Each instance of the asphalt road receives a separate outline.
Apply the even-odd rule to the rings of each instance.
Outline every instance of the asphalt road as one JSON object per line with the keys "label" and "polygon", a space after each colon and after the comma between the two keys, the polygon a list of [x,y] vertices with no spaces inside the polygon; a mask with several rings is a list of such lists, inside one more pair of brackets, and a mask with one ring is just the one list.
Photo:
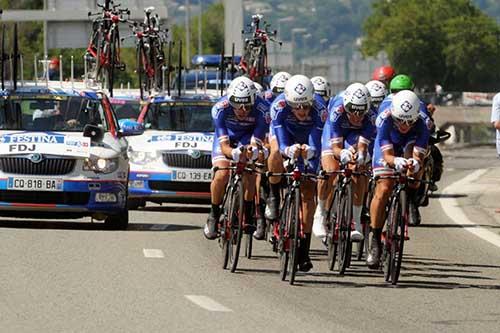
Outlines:
{"label": "asphalt road", "polygon": [[[238,272],[232,274],[221,269],[220,252],[217,242],[204,240],[202,226],[208,210],[204,207],[184,208],[149,206],[143,210],[131,212],[131,223],[128,231],[108,231],[86,219],[74,221],[32,221],[0,218],[0,332],[261,332],[331,332],[392,331],[396,332],[461,331],[498,332],[500,327],[500,248],[473,235],[450,219],[443,211],[440,201],[435,197],[427,208],[422,209],[423,225],[409,230],[411,239],[405,246],[405,256],[399,285],[395,287],[385,284],[382,273],[368,270],[362,262],[354,262],[343,278],[327,269],[326,252],[318,240],[314,240],[312,254],[314,268],[310,273],[298,275],[296,287],[280,281],[278,274],[278,261],[266,242],[255,243],[254,260],[241,259]],[[441,190],[476,170],[498,164],[492,147],[447,152],[445,179],[439,184]],[[464,209],[467,214],[467,198],[462,198]]]}

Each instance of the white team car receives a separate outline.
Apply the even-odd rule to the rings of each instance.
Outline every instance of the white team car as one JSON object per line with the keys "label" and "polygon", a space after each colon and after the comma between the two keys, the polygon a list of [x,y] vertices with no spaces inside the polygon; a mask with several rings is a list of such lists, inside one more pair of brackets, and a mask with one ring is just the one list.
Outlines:
{"label": "white team car", "polygon": [[104,94],[93,91],[81,91],[34,87],[24,87],[13,91],[2,91],[0,109],[0,215],[5,216],[44,218],[79,218],[87,215],[103,221],[111,227],[123,229],[128,225],[128,211],[126,206],[128,178],[128,159],[127,154],[128,144],[125,136],[142,134],[143,130],[140,125],[126,129],[120,129],[109,100]]}
{"label": "white team car", "polygon": [[129,178],[129,208],[135,208],[145,205],[147,201],[159,203],[166,202],[207,202],[210,197],[210,184],[212,179],[211,162],[211,154],[214,136],[211,109],[214,103],[214,99],[204,95],[198,95],[175,97],[160,95],[152,99],[142,111],[137,121],[145,127],[144,135],[129,138],[130,171]]}

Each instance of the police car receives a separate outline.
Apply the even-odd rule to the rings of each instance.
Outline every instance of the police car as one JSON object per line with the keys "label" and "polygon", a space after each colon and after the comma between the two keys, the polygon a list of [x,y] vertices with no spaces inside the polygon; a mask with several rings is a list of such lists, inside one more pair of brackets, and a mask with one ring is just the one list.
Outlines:
{"label": "police car", "polygon": [[128,212],[126,208],[128,172],[127,142],[125,136],[142,134],[141,126],[137,126],[132,129],[120,129],[108,99],[103,93],[92,91],[78,91],[71,89],[59,89],[47,87],[24,87],[13,91],[3,91],[1,95],[0,116],[0,215],[20,217],[75,218],[90,216],[98,220],[104,220],[106,224],[114,228],[126,228],[128,221]]}
{"label": "police car", "polygon": [[130,172],[129,177],[129,208],[135,208],[145,205],[147,201],[159,203],[166,202],[205,202],[210,198],[211,166],[211,153],[214,136],[211,114],[211,108],[215,101],[210,96],[200,95],[173,97],[162,94],[153,98],[146,108],[140,114],[138,122],[144,125],[145,131],[143,135],[135,137],[129,139]]}

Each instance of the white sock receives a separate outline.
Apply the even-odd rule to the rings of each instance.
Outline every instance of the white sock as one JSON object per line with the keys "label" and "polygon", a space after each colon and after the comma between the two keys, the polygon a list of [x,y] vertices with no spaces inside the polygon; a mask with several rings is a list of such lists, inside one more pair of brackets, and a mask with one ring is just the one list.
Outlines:
{"label": "white sock", "polygon": [[322,215],[325,215],[326,209],[326,200],[318,200],[318,205]]}
{"label": "white sock", "polygon": [[353,205],[353,219],[355,223],[355,226],[356,230],[361,232],[362,228],[361,225],[361,215],[363,206],[361,206]]}

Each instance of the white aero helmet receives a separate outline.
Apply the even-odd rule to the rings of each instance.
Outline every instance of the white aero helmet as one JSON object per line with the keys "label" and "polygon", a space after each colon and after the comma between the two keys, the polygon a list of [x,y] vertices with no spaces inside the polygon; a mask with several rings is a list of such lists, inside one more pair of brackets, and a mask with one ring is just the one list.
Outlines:
{"label": "white aero helmet", "polygon": [[413,92],[409,90],[404,90],[397,93],[393,96],[392,103],[392,107],[391,114],[394,119],[400,122],[404,122],[408,125],[411,125],[417,121],[419,117],[420,105],[420,100],[417,95]]}
{"label": "white aero helmet", "polygon": [[285,88],[286,83],[291,77],[291,75],[287,72],[277,72],[272,78],[270,84],[271,91],[276,94],[279,94],[283,92]]}
{"label": "white aero helmet", "polygon": [[359,115],[364,115],[369,111],[370,107],[371,99],[370,94],[367,88],[363,84],[359,83],[354,83],[349,85],[344,92],[343,100],[343,104],[345,111],[349,113],[353,113]]}
{"label": "white aero helmet", "polygon": [[371,104],[378,108],[382,101],[384,100],[388,93],[386,86],[380,81],[376,80],[371,80],[373,81],[370,81],[365,85],[369,92],[371,97]]}
{"label": "white aero helmet", "polygon": [[316,93],[321,96],[325,99],[328,99],[330,96],[330,84],[328,80],[325,77],[321,76],[316,76],[310,79],[313,85],[315,92]]}
{"label": "white aero helmet", "polygon": [[256,90],[255,86],[253,81],[246,77],[241,76],[234,79],[229,85],[227,94],[228,100],[231,106],[238,109],[241,105],[249,105],[253,104],[255,100]]}
{"label": "white aero helmet", "polygon": [[262,94],[264,91],[264,89],[262,85],[257,82],[253,82],[256,90],[257,95],[258,94]]}
{"label": "white aero helmet", "polygon": [[303,106],[311,106],[313,102],[314,94],[314,88],[312,83],[309,78],[303,75],[294,75],[287,81],[285,87],[284,91],[286,103],[293,108]]}

